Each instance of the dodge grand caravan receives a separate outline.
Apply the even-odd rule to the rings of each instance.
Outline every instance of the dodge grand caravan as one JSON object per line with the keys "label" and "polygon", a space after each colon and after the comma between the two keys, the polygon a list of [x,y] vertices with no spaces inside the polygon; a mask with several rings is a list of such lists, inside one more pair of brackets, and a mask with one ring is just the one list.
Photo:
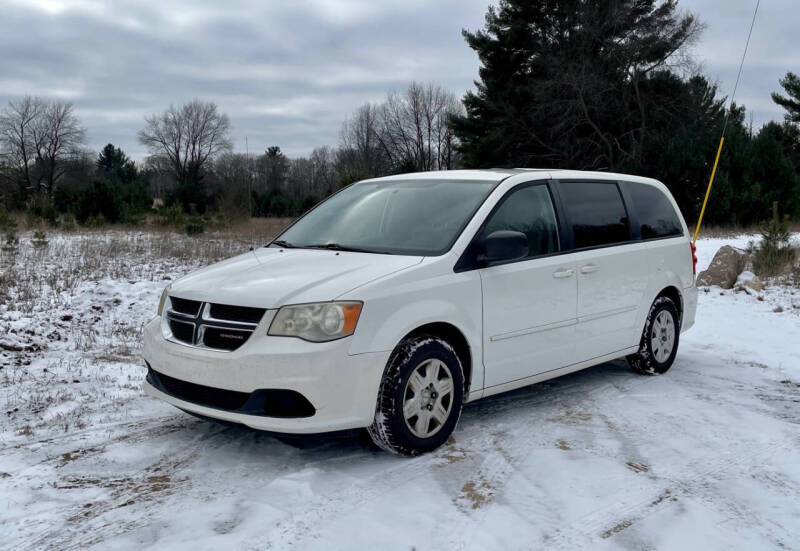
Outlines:
{"label": "dodge grand caravan", "polygon": [[439,447],[453,431],[465,403],[623,357],[634,371],[645,374],[665,373],[675,360],[680,334],[694,324],[697,296],[694,280],[696,260],[685,222],[667,188],[656,180],[619,174],[550,170],[484,170],[410,174],[362,181],[340,191],[305,214],[268,245],[192,273],[168,285],[161,298],[157,316],[145,328],[142,352],[148,366],[146,392],[191,413],[274,432],[302,434],[365,428],[378,447],[412,456]]}

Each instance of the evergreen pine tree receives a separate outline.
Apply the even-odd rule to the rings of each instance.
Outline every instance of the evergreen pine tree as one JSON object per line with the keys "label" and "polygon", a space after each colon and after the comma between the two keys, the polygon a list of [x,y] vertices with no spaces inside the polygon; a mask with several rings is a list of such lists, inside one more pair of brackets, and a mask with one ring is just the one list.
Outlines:
{"label": "evergreen pine tree", "polygon": [[464,98],[466,115],[452,118],[452,126],[460,141],[465,163],[469,166],[532,166],[614,170],[639,165],[650,130],[648,100],[643,91],[646,81],[700,32],[700,25],[693,15],[678,13],[676,0],[554,0],[546,2],[530,2],[526,0],[501,0],[497,8],[489,7],[484,30],[462,32],[467,42],[479,57],[482,65],[476,92],[468,92]]}

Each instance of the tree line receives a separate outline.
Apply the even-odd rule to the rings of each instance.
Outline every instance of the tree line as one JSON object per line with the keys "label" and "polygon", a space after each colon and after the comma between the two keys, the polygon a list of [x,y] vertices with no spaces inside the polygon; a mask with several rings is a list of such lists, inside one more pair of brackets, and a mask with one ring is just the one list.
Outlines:
{"label": "tree line", "polygon": [[[456,96],[436,85],[412,83],[402,92],[389,93],[384,102],[365,104],[343,122],[339,147],[322,146],[314,149],[307,157],[288,158],[277,145],[268,147],[262,154],[250,155],[233,152],[230,120],[214,103],[195,100],[147,117],[137,137],[150,153],[141,163],[134,163],[122,150],[110,143],[96,156],[85,149],[85,133],[71,104],[28,97],[9,103],[0,116],[0,146],[2,150],[0,204],[11,210],[23,210],[54,223],[66,213],[82,224],[134,222],[156,204],[188,214],[223,213],[228,217],[251,216],[297,216],[341,187],[361,179],[399,172],[454,169],[460,165],[455,139],[449,125],[450,116],[460,113],[461,106]],[[50,148],[39,128],[61,128],[53,134],[60,149]],[[57,113],[68,125],[51,119]]]}
{"label": "tree line", "polygon": [[555,0],[543,3],[520,0],[502,0],[488,9],[483,29],[463,31],[464,39],[480,60],[479,78],[463,98],[432,83],[411,83],[405,90],[389,93],[382,102],[363,104],[343,122],[338,145],[318,147],[305,157],[288,158],[277,144],[256,155],[233,152],[231,122],[215,103],[196,100],[146,117],[137,138],[150,154],[138,164],[110,143],[97,156],[85,150],[85,132],[70,103],[26,97],[10,102],[0,113],[0,205],[54,221],[67,214],[83,224],[135,221],[155,204],[176,212],[199,215],[221,212],[229,216],[296,216],[338,189],[360,179],[398,173],[460,168],[513,167],[564,168],[626,172],[659,178],[670,188],[688,221],[697,218],[721,131],[726,125],[726,137],[707,221],[720,224],[748,225],[768,217],[774,200],[784,211],[800,219],[800,78],[788,71],[771,98],[786,111],[785,118],[753,129],[743,105],[727,105],[716,84],[701,72],[689,53],[702,34],[703,24],[692,14],[678,10],[678,0]]}

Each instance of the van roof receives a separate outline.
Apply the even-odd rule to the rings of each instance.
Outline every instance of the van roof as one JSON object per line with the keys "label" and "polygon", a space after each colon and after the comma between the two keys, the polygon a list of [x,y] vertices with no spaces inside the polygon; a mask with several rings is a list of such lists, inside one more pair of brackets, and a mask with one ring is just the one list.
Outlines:
{"label": "van roof", "polygon": [[503,168],[493,168],[491,169],[456,170],[446,170],[400,174],[371,179],[367,181],[418,180],[442,180],[475,181],[491,181],[498,182],[511,176],[529,173],[548,173],[546,177],[557,179],[568,179],[587,178],[615,180],[617,179],[650,183],[657,183],[654,179],[639,176],[617,173],[593,171],[584,171],[560,169],[522,168],[507,169]]}

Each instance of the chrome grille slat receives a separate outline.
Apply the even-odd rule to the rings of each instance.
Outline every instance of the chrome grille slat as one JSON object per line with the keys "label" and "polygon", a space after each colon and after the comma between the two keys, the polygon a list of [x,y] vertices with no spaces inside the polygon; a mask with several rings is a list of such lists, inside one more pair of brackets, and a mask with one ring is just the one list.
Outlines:
{"label": "chrome grille slat", "polygon": [[[237,349],[247,341],[259,323],[255,319],[260,321],[267,309],[233,306],[169,297],[169,301],[165,310],[166,321],[172,333],[169,338],[174,341],[189,346],[225,351],[232,351]],[[212,316],[212,311],[240,314],[246,317],[246,321],[239,319],[220,319]],[[172,323],[191,326],[191,336],[189,340],[185,326],[180,332],[177,336],[173,329]],[[197,309],[194,315],[188,313],[188,309],[194,309],[196,304]],[[178,305],[178,309],[173,308],[173,299]]]}

